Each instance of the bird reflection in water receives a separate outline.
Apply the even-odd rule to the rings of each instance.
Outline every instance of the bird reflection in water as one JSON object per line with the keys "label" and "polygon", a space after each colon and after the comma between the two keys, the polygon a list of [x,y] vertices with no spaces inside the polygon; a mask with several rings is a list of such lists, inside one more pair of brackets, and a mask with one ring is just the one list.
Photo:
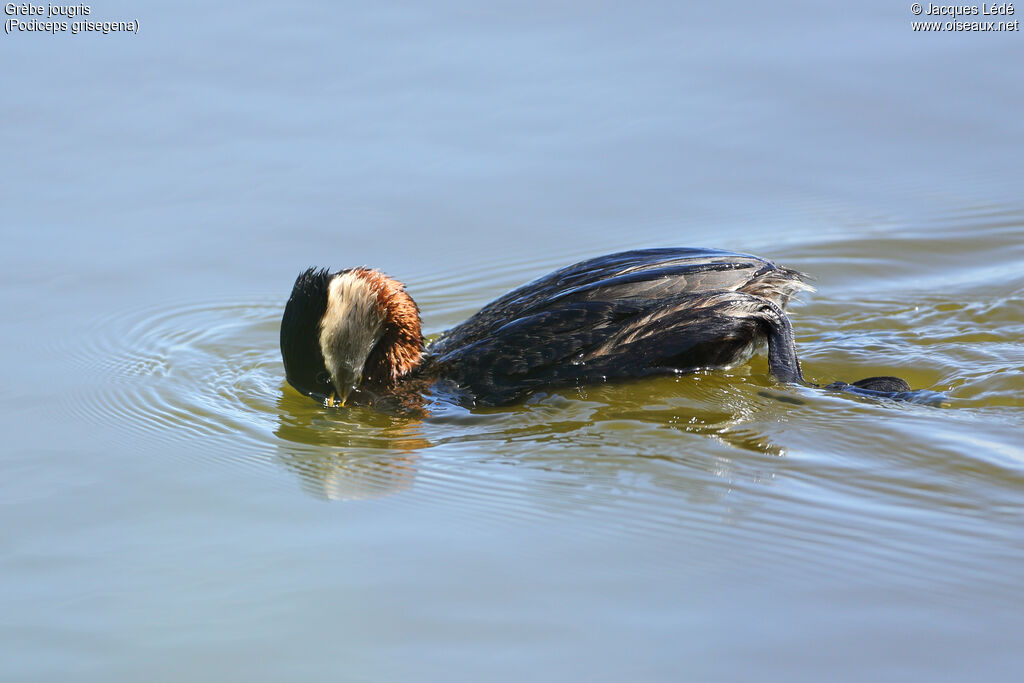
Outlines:
{"label": "bird reflection in water", "polygon": [[411,488],[415,477],[419,451],[432,445],[421,433],[421,419],[384,414],[372,408],[354,408],[349,412],[310,409],[307,403],[288,396],[283,390],[278,400],[278,426],[274,431],[280,440],[278,459],[285,467],[298,475],[303,490],[315,497],[327,500],[362,500],[382,497]]}

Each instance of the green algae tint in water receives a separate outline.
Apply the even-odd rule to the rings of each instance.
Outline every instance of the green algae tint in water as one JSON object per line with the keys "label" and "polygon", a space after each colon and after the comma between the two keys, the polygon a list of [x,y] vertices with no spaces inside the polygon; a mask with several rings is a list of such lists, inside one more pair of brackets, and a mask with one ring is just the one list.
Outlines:
{"label": "green algae tint in water", "polygon": [[[908,6],[805,7],[628,5],[491,8],[445,2],[427,8],[304,4],[291,13],[256,2],[243,13],[204,5],[138,7],[139,36],[6,35],[0,195],[4,450],[0,462],[0,680],[36,680],[1008,680],[1021,669],[1024,545],[1024,372],[1023,90],[1009,69],[1021,59],[1019,34],[913,34]],[[726,371],[556,391],[505,409],[468,411],[434,395],[427,414],[410,419],[361,408],[328,411],[286,387],[277,346],[280,316],[294,276],[307,267],[373,265],[406,282],[435,335],[514,286],[579,259],[628,248],[701,245],[757,254],[813,275],[817,289],[790,307],[805,375],[819,383],[892,373],[945,397],[944,407],[865,399],[771,382],[763,357]],[[98,19],[136,18],[112,6],[94,9]]]}

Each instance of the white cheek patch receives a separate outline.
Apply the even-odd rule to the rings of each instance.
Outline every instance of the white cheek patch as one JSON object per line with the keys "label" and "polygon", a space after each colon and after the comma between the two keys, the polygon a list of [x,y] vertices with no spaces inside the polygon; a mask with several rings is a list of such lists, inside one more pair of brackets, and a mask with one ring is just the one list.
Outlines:
{"label": "white cheek patch", "polygon": [[337,378],[344,367],[357,374],[363,372],[363,367],[370,352],[379,339],[383,329],[384,318],[377,306],[377,296],[363,278],[349,272],[334,277],[329,284],[327,306],[321,325],[319,342],[327,367],[333,378]]}

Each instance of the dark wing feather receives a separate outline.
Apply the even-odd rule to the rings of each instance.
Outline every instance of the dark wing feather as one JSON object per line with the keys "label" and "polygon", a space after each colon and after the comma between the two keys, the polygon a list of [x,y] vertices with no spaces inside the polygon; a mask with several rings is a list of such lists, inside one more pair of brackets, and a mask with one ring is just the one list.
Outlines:
{"label": "dark wing feather", "polygon": [[616,379],[692,371],[700,368],[727,365],[746,356],[752,347],[765,339],[773,305],[755,296],[733,292],[706,294],[687,294],[666,299],[648,300],[636,298],[607,301],[575,301],[548,308],[503,324],[490,336],[430,357],[430,365],[440,376],[453,381],[471,393],[479,405],[499,405],[515,401],[532,392],[546,387],[589,384]]}
{"label": "dark wing feather", "polygon": [[797,290],[809,289],[798,272],[778,267],[766,260],[754,256],[713,249],[691,248],[664,248],[630,251],[602,256],[565,267],[512,291],[489,304],[465,322],[447,332],[431,346],[430,352],[440,354],[493,337],[502,326],[511,321],[549,311],[556,311],[578,302],[618,302],[631,299],[657,301],[688,294],[722,291],[742,291],[764,297],[783,307]]}

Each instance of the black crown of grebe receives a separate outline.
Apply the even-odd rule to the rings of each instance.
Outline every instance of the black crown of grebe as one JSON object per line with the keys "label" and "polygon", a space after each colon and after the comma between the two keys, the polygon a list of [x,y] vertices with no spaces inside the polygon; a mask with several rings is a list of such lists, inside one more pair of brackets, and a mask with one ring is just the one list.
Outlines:
{"label": "black crown of grebe", "polygon": [[[556,271],[504,295],[425,348],[418,307],[399,282],[375,270],[363,267],[333,272],[311,268],[298,276],[284,311],[280,341],[287,381],[298,391],[330,405],[344,405],[352,393],[372,397],[397,393],[411,387],[424,388],[439,380],[455,384],[469,405],[505,405],[544,389],[733,366],[748,359],[766,344],[770,373],[781,382],[809,385],[803,378],[789,318],[783,310],[794,294],[810,288],[803,274],[758,257],[712,249],[668,248],[622,252],[587,260]],[[904,380],[893,377],[872,377],[849,384],[837,381],[826,388],[876,396],[898,397],[911,389]]]}

